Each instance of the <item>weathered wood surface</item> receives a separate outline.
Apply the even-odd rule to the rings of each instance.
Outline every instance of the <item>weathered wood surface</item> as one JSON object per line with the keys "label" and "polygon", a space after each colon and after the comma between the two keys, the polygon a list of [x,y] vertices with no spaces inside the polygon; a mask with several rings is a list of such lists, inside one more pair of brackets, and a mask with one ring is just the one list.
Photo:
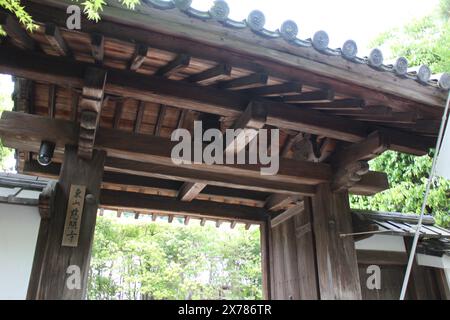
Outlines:
{"label": "weathered wood surface", "polygon": [[[41,272],[32,279],[31,290],[28,295],[28,299],[83,299],[86,295],[88,271],[98,205],[98,201],[105,157],[105,153],[96,151],[91,161],[86,161],[78,158],[76,148],[67,145],[65,159],[58,184],[56,189],[52,212],[49,222],[40,232],[45,238],[36,249],[38,259],[33,262]],[[71,184],[85,185],[87,189],[87,195],[81,222],[81,228],[78,246],[73,248],[61,246],[61,242],[65,221],[70,189]],[[67,285],[69,274],[66,273],[70,265],[80,267],[81,289],[69,289]]]}
{"label": "weathered wood surface", "polygon": [[312,200],[313,215],[314,219],[313,223],[313,227],[315,238],[315,243],[320,294],[320,298],[324,300],[347,299],[361,299],[361,287],[359,278],[355,246],[354,241],[352,237],[341,237],[340,234],[352,232],[352,226],[348,195],[346,192],[336,193],[332,193],[329,185],[323,184],[318,187],[317,195]]}
{"label": "weathered wood surface", "polygon": [[[108,82],[105,87],[105,93],[122,96],[132,96],[139,100],[160,103],[186,109],[234,117],[239,116],[251,101],[248,96],[238,93],[208,88],[189,83],[165,79],[160,77],[138,74],[132,72],[113,69],[107,69],[108,75]],[[300,131],[329,137],[351,142],[358,142],[364,140],[368,134],[367,127],[356,121],[337,117],[312,110],[306,110],[284,103],[267,101],[263,103],[267,110],[267,124],[284,129]],[[82,87],[82,74],[89,64],[74,61],[60,57],[38,56],[9,48],[4,48],[0,53],[0,71],[32,79],[74,87]],[[393,150],[415,153],[419,150],[423,153],[427,152],[429,147],[433,145],[433,139],[404,133],[400,135],[395,131],[391,131],[390,135],[399,136],[390,144]],[[35,64],[31,62],[40,58],[41,64]]]}
{"label": "weathered wood surface", "polygon": [[[374,70],[364,65],[355,64],[339,57],[332,57],[315,52],[308,48],[295,47],[281,40],[263,39],[239,30],[224,29],[221,25],[188,19],[173,12],[150,9],[146,9],[142,12],[131,12],[117,7],[106,7],[103,13],[102,24],[83,24],[88,31],[96,30],[125,39],[145,40],[149,44],[156,43],[166,47],[182,48],[194,56],[202,56],[215,57],[224,61],[237,60],[242,60],[242,54],[248,55],[253,62],[260,63],[272,72],[281,71],[285,74],[293,75],[317,84],[324,83],[338,88],[343,92],[350,89],[356,95],[370,96],[379,100],[387,99],[395,101],[399,107],[402,99],[413,99],[420,103],[442,107],[445,98],[443,94],[437,90],[423,87],[410,80],[399,81],[396,76]],[[65,23],[65,11],[55,9],[50,12],[40,12],[39,18],[46,20],[52,20],[61,19],[61,23]],[[64,2],[50,0],[45,2],[66,10]],[[159,33],[175,37],[179,41],[166,41]],[[111,22],[123,24],[118,28],[108,28]],[[180,31],[189,28],[191,32],[180,37]],[[238,47],[241,54],[233,53]],[[36,10],[42,7],[32,4]],[[362,80],[361,74],[366,75]],[[234,37],[229,37],[232,32]]]}
{"label": "weathered wood surface", "polygon": [[169,197],[144,195],[135,193],[129,193],[117,191],[103,190],[100,198],[100,202],[103,207],[110,208],[119,208],[140,211],[144,210],[149,211],[155,211],[159,213],[176,214],[183,216],[187,214],[194,217],[209,217],[232,220],[248,221],[254,223],[258,223],[267,219],[267,213],[263,208],[258,208],[235,205],[198,200],[194,200],[190,202],[185,202]]}
{"label": "weathered wood surface", "polygon": [[270,229],[269,247],[271,260],[269,265],[270,269],[271,285],[271,298],[278,300],[314,300],[319,299],[316,264],[313,233],[312,228],[312,218],[310,206],[310,199],[305,199],[305,205],[304,210],[300,211],[297,210],[297,214]]}

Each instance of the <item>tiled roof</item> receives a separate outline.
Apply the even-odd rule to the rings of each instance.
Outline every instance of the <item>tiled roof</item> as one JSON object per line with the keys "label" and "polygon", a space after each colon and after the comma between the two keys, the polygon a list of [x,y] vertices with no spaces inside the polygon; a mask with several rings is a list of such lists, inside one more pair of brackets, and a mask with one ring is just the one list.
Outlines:
{"label": "tiled roof", "polygon": [[142,5],[150,6],[162,10],[178,10],[188,16],[194,18],[205,21],[209,20],[222,24],[225,28],[240,29],[249,29],[254,33],[261,37],[275,39],[283,39],[291,45],[301,47],[310,48],[319,52],[322,54],[332,56],[339,56],[356,64],[365,64],[381,72],[389,72],[394,74],[401,78],[405,78],[412,79],[424,85],[428,85],[446,90],[450,90],[450,73],[444,73],[437,75],[433,75],[429,67],[425,65],[409,68],[407,59],[403,57],[399,57],[393,64],[385,64],[383,54],[381,50],[376,48],[371,51],[368,57],[358,57],[358,48],[356,42],[352,40],[348,40],[343,44],[341,48],[334,49],[328,47],[329,43],[329,35],[324,31],[317,31],[311,39],[302,39],[298,38],[298,33],[299,29],[296,23],[292,20],[288,20],[283,23],[278,30],[271,31],[265,28],[266,19],[264,13],[258,10],[252,11],[244,21],[236,21],[229,18],[230,8],[226,1],[222,0],[216,0],[211,8],[207,11],[201,11],[192,7],[192,0],[172,0],[168,1],[158,0],[144,0]]}

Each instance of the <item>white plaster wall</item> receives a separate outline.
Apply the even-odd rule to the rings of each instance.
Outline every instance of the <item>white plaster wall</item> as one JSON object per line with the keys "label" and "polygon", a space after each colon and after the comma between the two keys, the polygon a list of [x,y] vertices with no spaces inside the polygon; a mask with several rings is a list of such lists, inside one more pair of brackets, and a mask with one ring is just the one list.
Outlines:
{"label": "white plaster wall", "polygon": [[403,239],[404,238],[400,236],[384,235],[374,235],[370,237],[356,242],[355,243],[355,248],[358,250],[372,250],[385,251],[402,252],[406,251]]}
{"label": "white plaster wall", "polygon": [[9,299],[25,299],[31,270],[40,222],[40,216],[37,207],[24,206],[11,204],[0,204],[0,300]]}

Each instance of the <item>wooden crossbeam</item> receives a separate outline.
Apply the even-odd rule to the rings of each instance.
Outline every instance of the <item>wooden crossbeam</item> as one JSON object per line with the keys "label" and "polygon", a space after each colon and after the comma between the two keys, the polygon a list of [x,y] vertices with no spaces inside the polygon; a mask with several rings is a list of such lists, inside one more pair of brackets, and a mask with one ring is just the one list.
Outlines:
{"label": "wooden crossbeam", "polygon": [[389,149],[389,137],[381,132],[377,131],[369,135],[368,138],[360,142],[351,145],[347,147],[343,147],[333,155],[331,159],[331,163],[337,167],[342,167],[347,164],[362,160],[368,161],[383,153],[385,151]]}
{"label": "wooden crossbeam", "polygon": [[220,82],[216,85],[219,89],[238,90],[246,89],[266,85],[268,80],[268,75],[261,73],[255,73],[250,75],[239,78]]}
{"label": "wooden crossbeam", "polygon": [[289,103],[301,104],[310,103],[328,103],[333,101],[334,99],[335,94],[333,90],[327,89],[329,90],[325,90],[306,92],[302,93],[298,95],[291,95],[283,97],[283,101]]}
{"label": "wooden crossbeam", "polygon": [[363,176],[369,172],[369,164],[365,161],[357,161],[355,162],[346,164],[346,165],[340,168],[336,171],[331,184],[331,188],[333,192],[338,192],[348,190],[358,182],[361,181]]}
{"label": "wooden crossbeam", "polygon": [[363,175],[361,180],[353,186],[349,188],[349,193],[359,195],[371,196],[381,192],[390,189],[388,179],[386,173],[371,171],[364,175]]}
{"label": "wooden crossbeam", "polygon": [[[247,109],[235,123],[232,128],[238,131],[238,129],[242,130],[229,144],[225,146],[225,154],[233,153],[238,153],[244,149],[248,143],[249,143],[257,136],[258,132],[257,130],[264,127],[266,120],[266,110],[259,105],[250,105]],[[183,201],[191,201],[197,197],[208,184],[202,183],[190,183],[188,182],[183,185],[179,193],[179,199]]]}
{"label": "wooden crossbeam", "polygon": [[145,61],[148,53],[148,46],[147,46],[143,44],[137,44],[135,50],[135,51],[129,64],[129,69],[133,71],[137,71],[142,65]]}
{"label": "wooden crossbeam", "polygon": [[182,201],[189,202],[195,199],[202,191],[207,185],[206,183],[199,183],[187,182],[183,184],[178,193],[178,199]]}
{"label": "wooden crossbeam", "polygon": [[343,111],[354,110],[362,110],[365,106],[365,101],[361,99],[342,99],[338,100],[334,100],[333,102],[325,103],[320,103],[302,104],[302,108],[307,108],[315,110],[330,110],[334,111],[339,110]]}
{"label": "wooden crossbeam", "polygon": [[0,25],[7,34],[11,39],[14,44],[23,49],[29,50],[33,50],[35,47],[35,42],[28,34],[21,25],[12,15],[2,11],[0,11]]}
{"label": "wooden crossbeam", "polygon": [[61,56],[72,56],[72,55],[71,51],[63,37],[62,36],[59,27],[52,23],[48,23],[45,25],[45,29],[44,34],[48,42],[55,51]]}
{"label": "wooden crossbeam", "polygon": [[113,128],[118,129],[120,125],[121,117],[122,117],[124,101],[122,100],[118,100],[116,103],[115,108],[113,122]]}
{"label": "wooden crossbeam", "polygon": [[[197,111],[234,117],[239,116],[250,102],[249,97],[233,92],[227,92],[208,87],[203,87],[184,82],[176,81],[117,70],[108,69],[108,82],[105,87],[105,92],[112,95],[125,96],[132,93],[134,98],[144,101],[155,102]],[[283,129],[304,132],[351,142],[357,142],[365,139],[367,135],[367,128],[359,122],[327,115],[315,110],[305,110],[301,108],[283,103],[272,101],[265,101],[268,111],[268,119],[267,124]],[[83,87],[84,72],[89,64],[74,61],[61,57],[50,57],[11,48],[1,48],[0,53],[0,71],[9,74],[33,80],[43,81],[65,85],[77,88]],[[398,139],[398,144],[390,144],[394,151],[409,152],[405,150],[421,150],[425,152],[435,144],[434,139],[401,133],[402,136],[409,136],[409,139]],[[397,131],[391,130],[389,134],[398,135]],[[40,61],[39,65],[33,61]]]}
{"label": "wooden crossbeam", "polygon": [[286,207],[292,203],[302,198],[299,196],[292,196],[280,194],[273,194],[267,198],[265,203],[265,207],[268,211],[272,211],[274,212],[279,211]]}
{"label": "wooden crossbeam", "polygon": [[254,223],[258,223],[265,220],[268,214],[264,209],[237,205],[226,204],[214,202],[195,200],[188,203],[180,201],[174,198],[159,196],[144,195],[136,193],[106,190],[103,190],[100,197],[100,204],[106,208],[120,208],[129,210],[144,211],[156,211],[160,213],[166,213],[171,215],[173,220],[173,214],[185,216],[198,217],[202,218],[206,217],[217,218],[228,220],[235,220],[248,221]]}
{"label": "wooden crossbeam", "polygon": [[166,114],[167,108],[165,105],[161,105],[160,108],[158,115],[157,121],[155,126],[154,133],[155,136],[160,136],[161,129],[163,125],[164,119]]}
{"label": "wooden crossbeam", "polygon": [[55,117],[56,109],[56,86],[54,85],[49,85],[48,98],[48,113],[50,118],[54,118]]}
{"label": "wooden crossbeam", "polygon": [[204,85],[210,84],[214,82],[230,76],[231,75],[232,67],[226,64],[218,64],[217,66],[213,67],[202,72],[192,75],[185,79],[188,82],[196,83]]}
{"label": "wooden crossbeam", "polygon": [[[328,181],[331,177],[331,169],[329,165],[304,162],[287,159],[280,159],[280,168],[276,180],[271,176],[260,175],[260,165],[245,166],[233,165],[216,165],[196,164],[174,165],[171,156],[171,150],[177,144],[166,138],[128,133],[106,128],[100,128],[97,133],[95,141],[96,148],[105,150],[111,158],[120,158],[136,162],[130,165],[129,169],[138,169],[140,165],[152,167],[148,171],[160,170],[162,172],[167,171],[168,175],[182,173],[184,181],[201,182],[229,181],[233,184],[245,186],[253,185],[255,191],[259,187],[272,185],[274,191],[281,189],[285,192],[293,194],[312,194],[315,184]],[[70,121],[51,119],[43,117],[12,112],[3,112],[0,124],[0,134],[6,146],[36,152],[40,149],[40,141],[47,139],[56,143],[56,151],[60,152],[65,144],[77,144],[77,127]],[[19,133],[17,127],[22,127]]]}
{"label": "wooden crossbeam", "polygon": [[134,124],[134,129],[132,130],[136,133],[139,133],[141,128],[142,123],[145,111],[145,102],[141,101],[140,101],[137,112],[136,117]]}
{"label": "wooden crossbeam", "polygon": [[95,33],[91,35],[91,51],[92,57],[93,57],[96,64],[101,65],[103,64],[105,50],[104,49],[104,44],[105,40],[103,35]]}
{"label": "wooden crossbeam", "polygon": [[173,74],[189,66],[190,62],[190,56],[185,54],[180,54],[173,60],[167,64],[156,71],[155,75],[157,76],[168,77]]}
{"label": "wooden crossbeam", "polygon": [[271,219],[271,227],[273,228],[277,226],[295,216],[300,214],[304,211],[305,207],[303,200],[302,202],[290,208]]}
{"label": "wooden crossbeam", "polygon": [[291,82],[275,85],[253,88],[242,90],[242,93],[255,97],[256,96],[273,96],[290,93],[301,93],[302,89],[301,83]]}

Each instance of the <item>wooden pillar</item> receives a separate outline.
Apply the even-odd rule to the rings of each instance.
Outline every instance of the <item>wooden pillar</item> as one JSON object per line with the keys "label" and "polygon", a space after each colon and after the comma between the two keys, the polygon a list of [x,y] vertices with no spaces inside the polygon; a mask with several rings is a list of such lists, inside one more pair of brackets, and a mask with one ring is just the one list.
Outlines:
{"label": "wooden pillar", "polygon": [[263,300],[270,300],[271,296],[271,274],[270,276],[271,268],[271,250],[270,245],[271,239],[270,220],[260,224],[260,233],[261,257],[262,279]]}
{"label": "wooden pillar", "polygon": [[327,184],[318,185],[317,194],[312,200],[313,214],[313,227],[315,239],[315,243],[316,257],[320,295],[320,299],[324,300],[343,299],[351,299],[358,300],[362,298],[355,247],[353,237],[341,237],[340,234],[352,232],[352,226],[348,194],[346,191],[335,193],[331,192],[330,186]]}
{"label": "wooden pillar", "polygon": [[277,300],[316,300],[319,298],[318,293],[318,288],[316,264],[315,259],[314,239],[312,231],[311,214],[311,204],[310,199],[305,199],[303,208],[287,219],[280,223],[274,223],[268,228],[269,254],[270,260],[267,264],[271,280],[271,293],[270,298]]}
{"label": "wooden pillar", "polygon": [[[39,239],[33,264],[33,273],[30,279],[29,289],[27,299],[66,299],[77,300],[86,298],[89,265],[99,199],[105,156],[105,151],[94,151],[92,160],[85,160],[78,157],[76,147],[66,146],[64,162],[62,166],[60,176],[54,192],[54,197],[50,206],[50,215],[39,232]],[[71,186],[82,186],[86,187],[83,210],[79,214],[80,226],[78,236],[78,241],[68,246],[67,242],[63,245],[63,233],[67,241],[67,235],[66,217],[68,213],[68,203],[72,203],[70,208],[74,208],[75,198],[70,196]]]}

